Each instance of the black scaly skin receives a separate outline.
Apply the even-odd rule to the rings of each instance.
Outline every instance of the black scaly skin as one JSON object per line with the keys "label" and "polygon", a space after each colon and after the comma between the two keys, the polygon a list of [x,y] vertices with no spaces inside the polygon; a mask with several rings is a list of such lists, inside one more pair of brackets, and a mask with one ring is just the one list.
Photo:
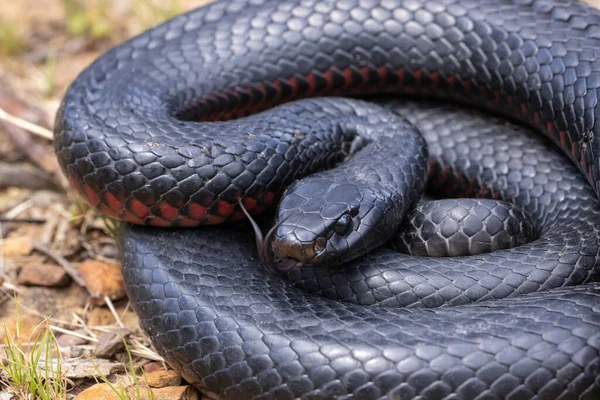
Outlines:
{"label": "black scaly skin", "polygon": [[[586,181],[565,156],[552,152],[549,144],[522,128],[473,112],[445,106],[410,103],[391,105],[396,111],[408,114],[431,142],[434,182],[438,165],[464,166],[465,178],[506,184],[505,195],[530,212],[542,238],[524,246],[471,257],[436,258],[412,257],[381,248],[340,268],[304,268],[291,272],[289,277],[308,292],[319,292],[329,299],[300,291],[263,267],[257,259],[253,235],[240,225],[187,231],[159,230],[125,224],[120,235],[125,279],[135,308],[160,353],[188,380],[205,392],[232,399],[260,398],[377,399],[596,399],[600,394],[600,290],[599,279],[600,205]],[[492,165],[481,166],[481,158],[489,154]],[[445,307],[424,310],[398,307]],[[385,307],[364,307],[374,303]]]}
{"label": "black scaly skin", "polygon": [[[564,155],[553,152],[552,145],[533,135],[526,129],[480,113],[446,105],[408,101],[390,101],[387,106],[408,119],[422,132],[428,143],[431,160],[429,187],[436,195],[452,197],[467,194],[510,201],[530,217],[533,231],[540,236],[529,243],[510,249],[467,257],[436,258],[414,257],[384,249],[338,268],[304,268],[290,273],[290,279],[298,288],[334,299],[367,305],[379,305],[387,307],[433,307],[468,304],[475,301],[494,300],[517,294],[600,280],[600,206],[595,195],[584,179]],[[464,251],[461,239],[443,245],[441,251],[447,248],[459,253]],[[435,223],[435,216],[429,215],[428,221]]]}
{"label": "black scaly skin", "polygon": [[[447,97],[505,113],[521,119],[550,135],[577,164],[599,192],[600,124],[596,124],[600,71],[598,60],[600,13],[584,4],[554,0],[433,0],[425,2],[414,0],[229,0],[220,1],[175,18],[108,52],[77,78],[65,97],[56,119],[56,154],[73,185],[99,210],[131,222],[159,225],[185,225],[214,223],[244,215],[230,207],[219,207],[221,201],[234,205],[242,192],[262,206],[272,203],[270,192],[278,192],[284,185],[272,180],[277,171],[290,169],[289,160],[272,154],[286,149],[288,143],[272,131],[260,125],[251,131],[258,139],[238,137],[247,127],[237,122],[216,125],[181,121],[226,116],[233,110],[250,111],[283,101],[304,96],[374,92],[412,92]],[[292,160],[319,159],[316,153],[297,151]],[[252,175],[240,177],[240,160]],[[267,165],[260,157],[272,158]],[[203,206],[203,213],[193,211]]]}
{"label": "black scaly skin", "polygon": [[400,226],[393,240],[395,249],[416,256],[443,257],[473,255],[516,247],[536,239],[536,231],[528,215],[511,203],[490,199],[466,199],[448,199],[432,201],[421,201],[406,217],[405,223]]}
{"label": "black scaly skin", "polygon": [[[244,195],[256,213],[294,178],[308,172],[307,165],[324,166],[346,154],[356,141],[334,141],[352,132],[309,118],[298,119],[295,107],[352,121],[355,131],[370,130],[354,120],[373,105],[345,100],[353,112],[340,114],[335,101],[304,102],[244,120],[213,123],[186,122],[239,115],[293,98],[326,94],[405,92],[446,97],[509,114],[548,134],[572,158],[598,193],[600,142],[597,97],[600,86],[600,14],[583,4],[548,0],[480,1],[353,0],[321,1],[225,0],[176,18],[136,38],[102,57],[76,80],[65,97],[56,124],[56,155],[74,186],[99,210],[132,222],[160,225],[214,224],[242,216],[233,205]],[[593,222],[599,213],[590,189],[572,212],[559,213],[555,225],[567,214],[574,224],[548,237],[544,246],[477,256],[469,272],[458,272],[452,266],[456,259],[410,258],[418,276],[420,266],[438,266],[435,279],[400,279],[401,272],[384,271],[374,279],[360,266],[349,279],[343,272],[328,281],[352,291],[351,299],[380,304],[381,290],[367,290],[387,279],[394,283],[387,299],[416,306],[459,305],[431,310],[397,310],[359,306],[306,295],[265,271],[255,260],[250,238],[233,226],[193,231],[163,231],[126,226],[121,236],[125,279],[135,308],[160,352],[187,378],[203,390],[232,398],[331,398],[335,397],[452,399],[461,398],[598,398],[600,394],[600,288],[594,283],[558,288],[597,280],[598,232]],[[355,261],[374,260],[367,266],[390,265],[392,256],[383,250]],[[544,208],[553,196],[534,187],[529,194]],[[541,289],[551,289],[508,299],[504,297]],[[291,172],[291,164],[298,159],[302,172]],[[501,299],[464,306],[467,301]],[[542,262],[549,253],[556,257],[551,263]],[[293,142],[300,142],[300,150],[291,150]],[[319,136],[335,140],[316,143]],[[409,294],[398,297],[397,287]]]}

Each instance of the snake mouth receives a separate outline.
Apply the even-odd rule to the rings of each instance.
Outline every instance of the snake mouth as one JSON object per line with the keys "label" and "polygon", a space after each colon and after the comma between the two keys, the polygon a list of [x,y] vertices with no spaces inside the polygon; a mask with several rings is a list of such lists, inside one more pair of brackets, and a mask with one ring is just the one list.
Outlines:
{"label": "snake mouth", "polygon": [[277,228],[288,218],[285,218],[272,227],[264,237],[259,226],[249,213],[244,206],[242,201],[239,201],[239,206],[250,222],[254,230],[259,259],[262,265],[271,272],[287,272],[298,266],[302,266],[299,260],[292,257],[285,257],[275,260],[269,245],[272,237]]}
{"label": "snake mouth", "polygon": [[283,272],[288,272],[296,268],[298,268],[302,266],[302,262],[292,257],[286,257],[284,258],[276,261],[275,263],[275,267],[278,271]]}

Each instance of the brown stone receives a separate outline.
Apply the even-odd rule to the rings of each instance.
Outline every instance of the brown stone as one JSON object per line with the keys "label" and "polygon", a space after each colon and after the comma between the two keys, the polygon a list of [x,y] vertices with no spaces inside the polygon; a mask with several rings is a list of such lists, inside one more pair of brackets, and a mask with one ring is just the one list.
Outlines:
{"label": "brown stone", "polygon": [[147,400],[153,399],[154,400],[200,400],[199,394],[193,387],[189,386],[170,386],[172,387],[158,388],[152,389],[152,397],[148,396],[148,392],[142,389],[140,390],[141,394],[140,399]]}
{"label": "brown stone", "polygon": [[105,308],[96,307],[87,313],[87,324],[90,326],[98,326],[111,325],[116,323],[115,319],[111,311]]}
{"label": "brown stone", "polygon": [[65,286],[70,283],[71,278],[62,267],[50,264],[26,264],[21,270],[18,276],[17,282],[22,285],[31,286],[39,286],[54,287]]}
{"label": "brown stone", "polygon": [[86,260],[79,266],[79,272],[84,280],[92,298],[92,302],[97,305],[104,305],[104,296],[108,296],[112,300],[118,300],[126,296],[124,283],[119,264],[112,264],[94,260]]}
{"label": "brown stone", "polygon": [[120,398],[111,388],[107,383],[100,383],[92,386],[83,391],[76,396],[73,400],[96,400],[100,399],[107,400],[120,400]]}
{"label": "brown stone", "polygon": [[166,370],[162,369],[145,374],[145,381],[148,386],[155,388],[162,388],[170,386],[180,386],[182,379],[181,375],[177,372],[172,370]]}
{"label": "brown stone", "polygon": [[11,238],[5,240],[3,244],[3,255],[6,257],[22,256],[30,254],[33,249],[33,245],[31,239],[27,237],[17,237]]}
{"label": "brown stone", "polygon": [[[190,386],[174,386],[162,388],[156,388],[152,389],[142,386],[138,388],[131,386],[128,389],[129,398],[143,400],[200,400],[199,394],[195,389]],[[85,390],[76,396],[74,400],[96,400],[100,399],[107,400],[117,400],[121,398],[114,393],[109,384],[103,383],[99,383]]]}

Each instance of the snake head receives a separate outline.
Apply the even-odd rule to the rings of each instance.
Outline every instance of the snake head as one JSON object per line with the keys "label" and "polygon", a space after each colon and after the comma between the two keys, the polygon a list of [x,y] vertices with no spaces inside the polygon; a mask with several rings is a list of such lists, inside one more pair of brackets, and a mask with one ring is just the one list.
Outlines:
{"label": "snake head", "polygon": [[271,244],[274,255],[274,262],[278,269],[285,270],[308,265],[339,265],[366,253],[385,242],[395,230],[399,222],[389,221],[391,213],[387,212],[394,208],[384,198],[369,188],[345,181],[335,182],[324,173],[298,181],[290,186],[280,203],[278,214],[279,227],[274,232]]}

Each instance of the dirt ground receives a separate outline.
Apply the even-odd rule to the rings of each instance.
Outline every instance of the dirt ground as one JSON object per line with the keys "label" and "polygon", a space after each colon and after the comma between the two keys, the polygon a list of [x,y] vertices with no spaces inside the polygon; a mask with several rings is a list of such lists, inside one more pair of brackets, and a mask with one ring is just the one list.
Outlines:
{"label": "dirt ground", "polygon": [[[69,83],[96,57],[116,44],[169,17],[211,1],[204,0],[6,0],[0,7],[0,340],[0,359],[6,364],[10,343],[21,342],[25,353],[42,331],[49,330],[57,337],[69,399],[99,381],[118,382],[123,376],[131,378],[136,373],[164,372],[165,366],[139,327],[126,299],[119,273],[113,223],[97,215],[69,192],[52,152],[51,131],[56,110]],[[5,372],[0,371],[0,400],[27,398],[26,390],[17,386]],[[149,398],[129,392],[124,397],[94,394],[77,398]],[[197,398],[187,388],[163,398]],[[84,373],[73,366],[91,361],[94,367]],[[126,338],[126,346],[115,342],[115,336]],[[176,379],[163,386],[180,386]],[[600,0],[587,1],[600,7]],[[98,373],[98,364],[104,373]]]}
{"label": "dirt ground", "polygon": [[[0,360],[8,365],[7,344],[11,338],[22,343],[24,352],[31,351],[27,345],[49,328],[54,334],[60,347],[69,399],[102,378],[95,366],[105,367],[106,378],[113,383],[136,372],[164,371],[164,366],[137,324],[137,319],[129,307],[121,282],[114,236],[114,224],[100,217],[71,195],[58,168],[48,136],[61,98],[70,82],[96,57],[116,44],[172,16],[208,2],[204,0],[17,0],[2,2],[0,9],[0,334]],[[27,389],[18,388],[4,372],[0,372],[0,399],[27,398]],[[117,332],[125,333],[127,348],[132,354],[133,368],[128,368],[127,352],[121,344],[116,350],[103,348],[104,342]],[[177,390],[165,398],[195,398],[188,390]],[[88,375],[70,367],[87,364],[93,365]],[[123,398],[112,393],[100,396],[96,393],[80,398]],[[124,398],[148,398],[145,392],[138,394],[128,393]],[[35,124],[32,131],[22,124],[23,120]]]}

